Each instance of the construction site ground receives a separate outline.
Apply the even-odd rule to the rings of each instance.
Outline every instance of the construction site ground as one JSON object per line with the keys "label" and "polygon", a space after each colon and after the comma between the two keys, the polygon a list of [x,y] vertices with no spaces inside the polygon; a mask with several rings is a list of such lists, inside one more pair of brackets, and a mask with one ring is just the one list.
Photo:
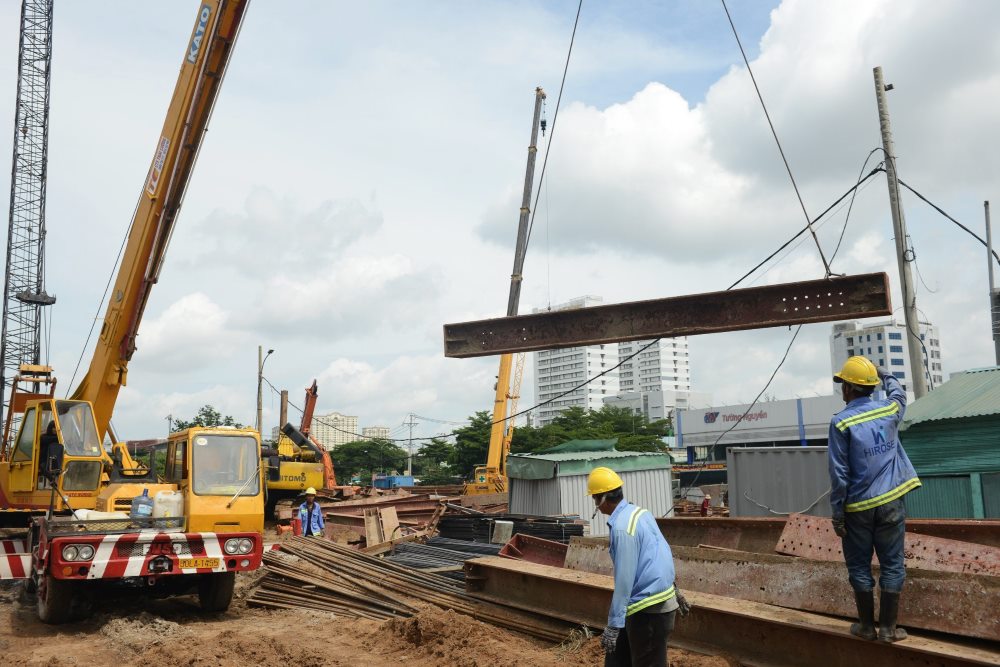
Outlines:
{"label": "construction site ground", "polygon": [[[603,657],[597,637],[580,637],[561,646],[550,646],[449,611],[428,607],[415,617],[380,622],[292,610],[271,611],[249,607],[243,600],[257,575],[243,575],[237,583],[237,598],[227,613],[216,615],[202,615],[193,596],[154,600],[131,597],[97,602],[89,620],[55,627],[39,622],[34,605],[22,601],[19,586],[0,590],[0,654],[6,667],[92,665],[141,665],[160,664],[192,666],[317,667],[329,665],[390,665],[480,667],[580,665],[603,665]],[[738,661],[670,648],[670,664],[674,667],[737,667]]]}

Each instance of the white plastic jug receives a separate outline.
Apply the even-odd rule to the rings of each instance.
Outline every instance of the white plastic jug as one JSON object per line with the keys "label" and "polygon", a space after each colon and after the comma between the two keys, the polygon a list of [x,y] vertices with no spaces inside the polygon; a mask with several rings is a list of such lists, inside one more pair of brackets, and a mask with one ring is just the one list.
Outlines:
{"label": "white plastic jug", "polygon": [[173,518],[183,516],[183,494],[179,491],[159,491],[154,496],[152,518]]}

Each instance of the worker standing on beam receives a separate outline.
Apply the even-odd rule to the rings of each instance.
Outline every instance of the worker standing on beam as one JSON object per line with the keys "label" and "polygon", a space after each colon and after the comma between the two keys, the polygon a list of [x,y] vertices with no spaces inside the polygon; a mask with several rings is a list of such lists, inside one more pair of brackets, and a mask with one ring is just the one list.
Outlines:
{"label": "worker standing on beam", "polygon": [[[904,494],[922,485],[899,440],[898,427],[903,418],[907,400],[905,391],[894,375],[862,356],[851,356],[832,379],[841,385],[845,409],[835,415],[830,424],[828,453],[831,484],[830,498],[834,530],[841,537],[850,583],[855,593],[859,622],[851,625],[851,633],[864,639],[891,642],[906,638],[905,630],[896,627],[900,595],[905,579],[904,555],[905,521]],[[874,581],[871,568],[873,549],[879,560],[881,589],[879,628],[876,635],[874,617]],[[884,386],[887,399],[874,399],[872,395],[878,385]]]}
{"label": "worker standing on beam", "polygon": [[605,651],[605,667],[667,667],[667,640],[675,622],[675,611],[687,604],[676,591],[674,584],[675,573],[671,550],[650,512],[625,501],[622,480],[612,469],[599,467],[590,472],[587,491],[595,501],[597,511],[609,516],[610,540],[610,553],[614,568],[615,588],[606,626],[600,642]]}

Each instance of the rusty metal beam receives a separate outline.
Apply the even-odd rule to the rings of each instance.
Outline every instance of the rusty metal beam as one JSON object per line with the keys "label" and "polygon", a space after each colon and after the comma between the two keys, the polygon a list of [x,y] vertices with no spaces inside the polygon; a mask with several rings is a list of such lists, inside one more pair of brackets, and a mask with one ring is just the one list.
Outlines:
{"label": "rusty metal beam", "polygon": [[[753,517],[735,518],[713,517],[670,517],[655,519],[662,533],[671,545],[696,546],[703,544],[724,548],[763,553],[774,553],[787,519],[776,517]],[[926,535],[996,547],[1000,547],[1000,521],[966,520],[907,519],[906,525],[907,533]]]}
{"label": "rusty metal beam", "polygon": [[[684,589],[743,599],[795,609],[852,618],[857,614],[843,563],[807,560],[794,557],[717,548],[703,548],[672,545],[678,584]],[[918,628],[969,637],[996,640],[1000,635],[1000,615],[984,612],[1000,608],[1000,577],[940,573],[914,569],[908,572],[905,593],[901,600],[899,622],[905,628]],[[607,538],[572,537],[568,546],[565,567],[586,572],[609,575],[613,573]]]}
{"label": "rusty metal beam", "polygon": [[[907,569],[920,569],[932,571],[1000,576],[1000,548],[907,532],[905,537],[904,558]],[[843,562],[842,540],[834,533],[830,519],[793,513],[789,518],[775,550],[780,553],[810,559],[824,561]]]}
{"label": "rusty metal beam", "polygon": [[[736,657],[741,664],[751,666],[789,667],[803,665],[823,665],[827,667],[851,667],[868,664],[889,667],[992,665],[1000,664],[1000,652],[961,642],[926,638],[913,633],[905,642],[890,644],[860,640],[850,635],[848,621],[780,607],[693,591],[685,593],[693,608],[689,617],[678,621],[670,637],[670,644],[716,653],[725,653]],[[467,592],[474,597],[594,628],[603,627],[613,591],[613,581],[611,577],[535,564],[488,557],[466,561]]]}
{"label": "rusty metal beam", "polygon": [[892,313],[888,279],[884,272],[668,298],[444,325],[445,356],[461,358],[625,341],[714,333],[888,315]]}

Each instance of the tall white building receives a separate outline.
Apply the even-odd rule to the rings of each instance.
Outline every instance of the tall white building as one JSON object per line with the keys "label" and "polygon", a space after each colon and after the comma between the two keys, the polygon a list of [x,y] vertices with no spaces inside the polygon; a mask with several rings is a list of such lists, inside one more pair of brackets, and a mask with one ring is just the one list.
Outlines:
{"label": "tall white building", "polygon": [[327,452],[337,445],[361,439],[358,434],[358,417],[345,415],[337,412],[332,412],[326,415],[314,416],[311,425],[310,435],[316,438]]}
{"label": "tall white building", "polygon": [[[893,320],[867,324],[856,321],[835,323],[830,337],[831,367],[835,372],[839,371],[846,359],[851,356],[862,355],[893,373],[900,381],[904,389],[913,392],[910,388],[914,371],[910,365],[906,336],[906,324]],[[919,322],[919,331],[923,347],[923,371],[930,390],[944,382],[943,375],[940,342],[937,327],[927,322]]]}
{"label": "tall white building", "polygon": [[[619,360],[617,343],[587,346],[534,352],[534,389],[536,402],[546,401],[575,387],[587,379],[615,366]],[[539,426],[545,426],[566,409],[575,406],[588,410],[601,410],[604,397],[617,395],[619,391],[618,371],[614,370],[589,384],[536,409],[535,423]],[[602,298],[587,295],[553,307],[550,310],[569,310],[602,304]],[[534,309],[533,312],[547,312],[547,309]]]}
{"label": "tall white building", "polygon": [[390,433],[390,428],[382,426],[370,426],[368,427],[363,427],[361,433],[366,440],[377,439],[389,439]]}
{"label": "tall white building", "polygon": [[654,343],[648,340],[618,343],[618,353],[621,360],[635,354],[631,359],[624,361],[619,369],[619,383],[621,392],[690,391],[690,372],[688,343],[687,336],[676,338],[663,338]]}

